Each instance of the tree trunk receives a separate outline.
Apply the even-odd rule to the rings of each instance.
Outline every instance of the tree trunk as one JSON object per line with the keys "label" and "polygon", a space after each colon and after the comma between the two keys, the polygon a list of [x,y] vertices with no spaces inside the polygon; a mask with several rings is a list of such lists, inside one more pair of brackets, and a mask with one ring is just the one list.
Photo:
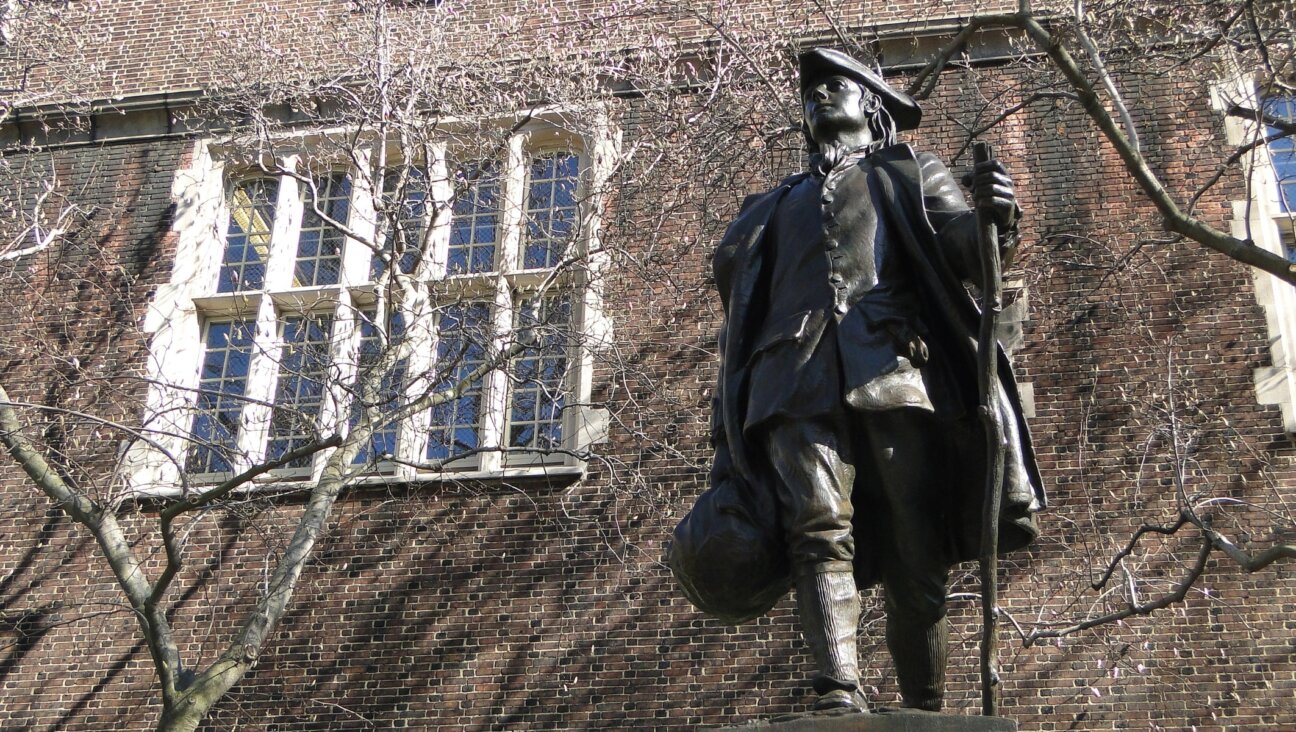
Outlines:
{"label": "tree trunk", "polygon": [[164,711],[160,718],[156,728],[158,732],[195,732],[204,718],[211,705],[210,703],[202,705],[193,704],[187,699],[180,704],[178,709]]}
{"label": "tree trunk", "polygon": [[159,719],[157,727],[158,732],[194,732],[200,726],[216,703],[220,701],[229,690],[243,678],[250,666],[242,664],[231,663],[223,659],[216,662],[206,676],[177,696],[174,704],[164,709]]}

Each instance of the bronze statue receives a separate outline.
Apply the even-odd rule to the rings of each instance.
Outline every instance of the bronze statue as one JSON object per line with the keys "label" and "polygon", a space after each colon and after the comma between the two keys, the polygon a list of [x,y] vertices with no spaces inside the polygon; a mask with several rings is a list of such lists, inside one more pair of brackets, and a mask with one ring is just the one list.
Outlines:
{"label": "bronze statue", "polygon": [[[701,608],[732,621],[761,615],[794,584],[802,631],[818,667],[816,708],[868,709],[860,689],[856,642],[859,608],[857,589],[881,581],[886,599],[887,637],[905,707],[939,711],[942,703],[947,642],[946,587],[951,565],[977,557],[986,477],[985,439],[977,415],[976,339],[979,311],[961,283],[978,277],[977,220],[948,170],[936,157],[896,143],[895,133],[919,126],[919,104],[848,55],[817,48],[799,57],[801,94],[811,169],[745,201],[714,255],[714,271],[726,318],[720,337],[721,371],[714,402],[712,486],[677,530],[668,560],[689,597]],[[994,399],[1008,437],[1000,528],[1000,551],[1021,548],[1038,534],[1031,515],[1044,504],[1040,481],[1009,362],[1001,351]],[[997,160],[977,165],[972,175],[975,200],[996,219],[1004,258],[1012,254],[1019,214],[1011,180]]]}

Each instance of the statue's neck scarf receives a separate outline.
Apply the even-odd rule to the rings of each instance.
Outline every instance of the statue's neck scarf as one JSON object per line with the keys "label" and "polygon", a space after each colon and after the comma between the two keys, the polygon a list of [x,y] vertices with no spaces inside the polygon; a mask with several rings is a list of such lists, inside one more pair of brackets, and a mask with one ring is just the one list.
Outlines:
{"label": "statue's neck scarf", "polygon": [[821,145],[818,152],[810,158],[810,173],[819,178],[826,177],[833,169],[867,156],[887,145],[885,141],[875,141],[864,145],[847,148],[830,144]]}

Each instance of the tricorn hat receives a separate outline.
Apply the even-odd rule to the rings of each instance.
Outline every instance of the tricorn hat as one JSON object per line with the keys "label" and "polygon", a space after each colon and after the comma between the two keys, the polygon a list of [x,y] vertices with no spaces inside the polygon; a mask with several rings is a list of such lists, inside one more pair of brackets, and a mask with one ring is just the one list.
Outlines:
{"label": "tricorn hat", "polygon": [[882,105],[888,111],[895,123],[897,131],[918,128],[923,113],[917,102],[910,96],[892,88],[878,75],[850,56],[835,50],[824,48],[816,48],[802,53],[799,57],[800,91],[802,100],[814,83],[829,75],[841,75],[856,80],[881,98]]}

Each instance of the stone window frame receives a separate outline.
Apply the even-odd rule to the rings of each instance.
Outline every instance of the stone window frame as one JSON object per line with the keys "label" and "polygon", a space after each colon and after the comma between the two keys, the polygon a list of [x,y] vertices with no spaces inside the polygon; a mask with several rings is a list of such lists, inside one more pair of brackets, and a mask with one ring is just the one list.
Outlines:
{"label": "stone window frame", "polygon": [[[429,413],[418,414],[398,424],[394,460],[377,460],[360,480],[409,481],[583,474],[587,447],[606,440],[607,413],[588,404],[592,386],[594,352],[607,340],[609,324],[602,311],[602,282],[608,262],[597,246],[607,164],[620,140],[609,124],[578,134],[564,127],[562,115],[532,112],[510,135],[500,164],[500,217],[496,270],[458,274],[445,272],[452,216],[436,222],[424,255],[430,299],[444,297],[488,303],[496,336],[509,331],[519,303],[541,293],[569,298],[573,336],[566,351],[567,369],[561,420],[562,444],[554,451],[507,451],[513,362],[489,372],[483,381],[481,434],[483,449],[467,458],[436,464],[425,458]],[[218,292],[219,269],[224,255],[230,185],[265,173],[233,165],[226,142],[199,138],[189,164],[177,172],[174,182],[176,254],[171,281],[157,289],[143,324],[151,339],[146,373],[151,385],[143,422],[153,444],[133,444],[124,461],[125,481],[137,493],[164,495],[177,492],[186,482],[205,483],[223,479],[231,473],[185,474],[183,464],[197,397],[206,323],[252,316],[257,326],[255,354],[273,354],[282,346],[275,331],[286,316],[334,312],[333,362],[357,368],[362,314],[378,304],[369,248],[348,237],[342,251],[342,274],[337,284],[305,287],[276,285],[292,275],[303,208],[297,180],[281,175],[265,287],[257,292]],[[552,153],[570,153],[578,157],[578,232],[568,250],[579,265],[525,269],[515,265],[523,230],[528,166],[533,158]],[[254,357],[247,377],[249,413],[242,417],[235,472],[265,456],[273,407],[276,357]],[[352,225],[376,234],[377,216],[363,206],[365,176],[352,175]],[[321,453],[306,468],[276,470],[257,480],[265,484],[319,477],[324,461]],[[330,389],[321,408],[325,425],[347,408],[345,389]],[[447,143],[434,144],[425,165],[445,173],[454,148]],[[448,176],[431,173],[433,196],[444,202],[450,197]],[[411,350],[423,359],[436,349],[436,335],[424,328],[426,343]],[[406,319],[425,318],[428,305],[402,307]],[[279,161],[291,167],[302,155],[281,151]],[[294,149],[309,144],[310,135],[302,134]],[[363,151],[356,165],[368,163]]]}
{"label": "stone window frame", "polygon": [[[1296,291],[1267,273],[1252,269],[1256,298],[1263,309],[1270,343],[1271,365],[1255,369],[1253,375],[1257,403],[1280,407],[1285,431],[1296,434]],[[1278,172],[1270,147],[1261,143],[1242,159],[1246,184],[1246,197],[1231,202],[1231,234],[1279,256],[1292,259],[1296,249],[1296,211],[1288,211],[1283,204]],[[1253,142],[1264,133],[1255,122],[1227,113],[1237,106],[1255,109],[1266,103],[1267,93],[1249,73],[1238,71],[1226,77],[1212,88],[1212,105],[1222,115],[1226,142],[1231,146],[1241,146]]]}

